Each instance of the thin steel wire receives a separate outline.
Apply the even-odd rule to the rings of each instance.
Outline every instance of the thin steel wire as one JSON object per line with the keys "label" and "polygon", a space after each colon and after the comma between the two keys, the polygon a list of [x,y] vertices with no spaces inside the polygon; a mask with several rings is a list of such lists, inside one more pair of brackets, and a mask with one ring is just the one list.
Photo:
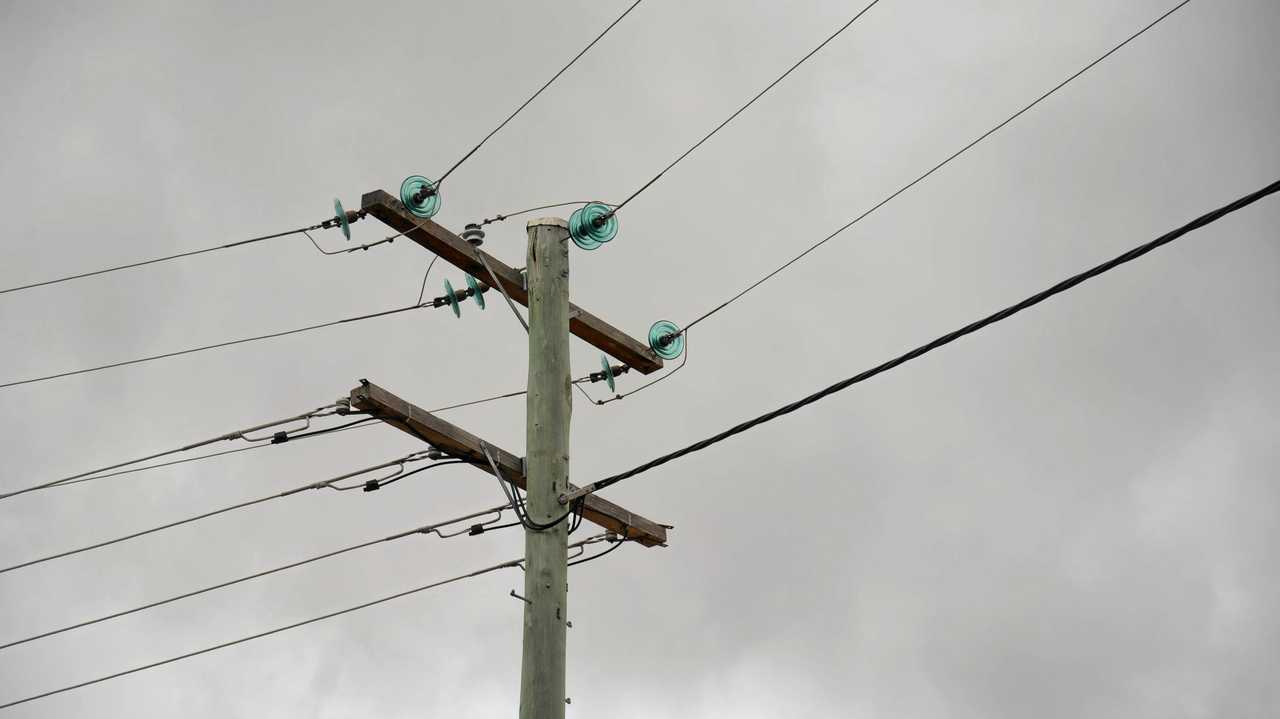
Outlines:
{"label": "thin steel wire", "polygon": [[[499,519],[506,506],[500,506],[447,520],[315,555],[296,561],[229,580],[91,619],[79,622],[0,644],[0,650],[23,644],[143,611],[292,569],[382,543],[394,541],[417,534],[435,534],[443,539],[457,534],[443,535],[438,529],[497,512],[498,518],[484,524],[491,524]],[[485,531],[494,531],[497,527],[488,527]]]}
{"label": "thin steel wire", "polygon": [[422,303],[407,306],[284,331],[227,341],[203,346],[102,365],[0,384],[1,389],[42,382],[72,376],[143,363],[251,342],[282,337],[335,326],[342,324],[357,322],[409,311],[430,307],[430,303]]}
{"label": "thin steel wire", "polygon": [[492,137],[503,128],[584,55],[640,4],[641,0],[636,0],[629,7],[603,30],[545,83],[504,120],[484,137],[477,145],[463,156],[451,167],[440,178],[436,183],[437,188],[441,186],[446,178],[450,175],[476,152]]}
{"label": "thin steel wire", "polygon": [[439,257],[438,255],[435,255],[430,262],[427,269],[424,274],[419,295],[416,304],[421,305],[425,296],[425,291],[430,273]]}
{"label": "thin steel wire", "polygon": [[373,247],[393,242],[395,238],[389,237],[369,243],[330,251],[324,250],[314,238],[306,231],[301,232],[306,236],[320,253],[328,256],[351,253],[359,251],[366,251]]}
{"label": "thin steel wire", "polygon": [[781,82],[800,66],[846,30],[880,1],[873,0],[833,33],[797,61],[778,77],[673,161],[655,176],[630,195],[608,214],[615,214],[661,178],[665,173],[673,168],[768,92]]}
{"label": "thin steel wire", "polygon": [[[537,211],[575,205],[584,205],[599,201],[570,201],[559,203],[539,206],[516,211],[504,214],[499,214],[492,218],[484,219],[478,223],[481,227],[491,224]],[[609,207],[616,207],[617,205],[613,203],[598,202]]]}
{"label": "thin steel wire", "polygon": [[335,413],[336,405],[326,405],[301,414],[256,425],[252,427],[223,434],[175,448],[79,473],[62,478],[3,493],[0,493],[0,500],[66,483],[124,467],[171,455],[188,451],[223,441],[248,440],[247,435],[253,432],[279,426],[290,422],[324,416]]}
{"label": "thin steel wire", "polygon": [[715,314],[859,222],[930,176],[1055,93],[1164,20],[1190,2],[1192,0],[1183,0],[1175,6],[1059,83],[916,178],[898,189],[862,213],[719,305],[688,323],[676,334],[682,334],[700,322]]}
{"label": "thin steel wire", "polygon": [[[113,545],[205,519],[274,500],[280,499],[312,489],[332,488],[337,482],[385,468],[425,459],[425,453],[416,452],[398,459],[344,474],[331,479],[308,483],[297,487],[227,506],[124,535],[77,548],[63,551],[0,568],[0,574],[58,559]],[[428,465],[425,469],[454,462],[447,461]]]}
{"label": "thin steel wire", "polygon": [[306,232],[312,230],[320,229],[321,225],[316,225],[257,237],[221,245],[120,265],[4,289],[0,291],[0,295],[109,273],[183,258],[246,245]]}
{"label": "thin steel wire", "polygon": [[526,321],[519,312],[507,291],[498,279],[487,260],[484,252],[475,252],[476,256],[480,261],[488,274],[491,281],[500,291],[506,302],[522,327],[528,333],[529,327]]}
{"label": "thin steel wire", "polygon": [[[250,635],[158,661],[11,701],[0,705],[0,709],[7,708],[114,679],[262,638],[388,602],[399,598],[503,569],[521,567],[523,559],[513,559],[449,578],[390,595],[291,624]],[[569,545],[572,550],[604,540],[604,535],[598,535]]]}
{"label": "thin steel wire", "polygon": [[997,323],[1123,264],[1130,262],[1193,231],[1218,220],[1280,190],[1280,179],[1258,190],[1217,209],[1211,211],[1147,243],[1138,246],[1118,256],[1064,280],[1013,305],[1009,306],[878,365],[803,398],[676,451],[661,456],[630,470],[592,483],[566,496],[566,501],[594,492],[720,442],[731,437],[790,413],[861,382],[865,381],[993,324]]}
{"label": "thin steel wire", "polygon": [[637,388],[625,393],[617,394],[613,397],[605,400],[594,400],[597,406],[624,399],[648,388],[670,377],[683,368],[687,362],[689,357],[689,343],[686,335],[686,340],[685,349],[680,363],[677,367]]}
{"label": "thin steel wire", "polygon": [[252,446],[201,455],[195,457],[187,458],[104,474],[97,474],[70,480],[66,480],[44,487],[44,489],[54,489],[90,481],[124,475],[227,455],[267,448],[297,441],[303,439],[355,429],[366,428],[374,425],[366,424],[376,420],[371,417],[367,417],[360,420],[335,427],[319,430],[298,435],[289,435],[287,442],[258,444]]}

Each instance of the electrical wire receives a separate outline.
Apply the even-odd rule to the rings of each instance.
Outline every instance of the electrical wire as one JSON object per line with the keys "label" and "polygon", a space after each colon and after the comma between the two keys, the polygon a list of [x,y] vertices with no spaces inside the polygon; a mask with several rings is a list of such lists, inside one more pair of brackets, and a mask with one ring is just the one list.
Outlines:
{"label": "electrical wire", "polygon": [[567,206],[592,204],[594,202],[598,204],[603,204],[609,207],[616,207],[616,204],[593,201],[571,201],[539,206],[502,214],[495,215],[493,218],[484,219],[477,224],[482,227],[494,223],[504,221],[508,219],[541,210],[558,208]]}
{"label": "electrical wire", "polygon": [[[134,607],[7,642],[0,645],[1,650],[136,613],[239,584],[379,544],[394,541],[418,534],[435,534],[443,539],[454,535],[444,535],[438,530],[458,523],[496,513],[499,521],[506,506],[501,506],[374,539],[326,552],[272,568],[260,571]],[[484,531],[493,531],[508,525],[488,526]]]}
{"label": "electrical wire", "polygon": [[800,66],[846,30],[880,1],[873,0],[833,33],[797,61],[778,77],[673,161],[609,212],[606,216],[612,216],[660,179],[665,173],[673,168],[768,92],[781,82]]}
{"label": "electrical wire", "polygon": [[825,237],[714,308],[686,324],[676,335],[682,334],[700,322],[715,314],[859,222],[927,178],[1055,93],[1164,20],[1190,2],[1191,0],[1182,1],[1053,87],[952,154]]}
{"label": "electrical wire", "polygon": [[573,566],[585,563],[602,557],[614,551],[630,540],[623,538],[612,541],[612,545],[607,549],[594,555],[573,561],[567,562],[567,566]]}
{"label": "electrical wire", "polygon": [[116,469],[188,451],[223,441],[243,440],[250,442],[260,442],[273,437],[255,438],[249,437],[251,433],[298,421],[306,421],[304,429],[310,426],[310,419],[336,414],[338,405],[334,404],[320,407],[308,412],[234,431],[134,459],[79,473],[62,478],[7,492],[0,493],[0,500],[86,478]]}
{"label": "electrical wire", "polygon": [[267,448],[303,439],[360,428],[367,428],[376,419],[370,417],[334,427],[296,435],[287,435],[287,441],[255,444],[247,447],[213,453],[114,472],[58,481],[39,488],[29,488],[23,491],[31,491],[53,489],[96,480],[135,473],[238,453]]}
{"label": "electrical wire", "polygon": [[365,491],[371,491],[379,489],[393,483],[430,469],[441,466],[455,464],[471,464],[465,460],[459,459],[452,459],[438,462],[413,470],[396,474],[389,478],[378,480],[369,480],[374,484],[366,483],[364,486]]}
{"label": "electrical wire", "polygon": [[[116,544],[237,510],[294,495],[309,490],[326,488],[341,491],[357,488],[363,485],[337,486],[339,481],[397,465],[402,473],[404,464],[426,459],[426,452],[416,452],[401,458],[344,474],[331,479],[308,483],[297,487],[227,506],[85,546],[60,552],[0,568],[0,574]],[[445,461],[426,466],[424,470],[455,462]],[[397,474],[385,479],[393,479],[401,475]]]}
{"label": "electrical wire", "polygon": [[355,246],[328,251],[323,249],[311,235],[306,231],[302,232],[311,242],[320,253],[328,256],[353,253],[359,251],[366,251],[373,247],[394,242],[395,237],[387,237],[376,241]]}
{"label": "electrical wire", "polygon": [[[269,448],[286,442],[261,443],[246,447],[216,452],[198,456],[102,474],[94,473],[104,470],[98,470],[15,491],[14,495],[41,490],[57,488],[95,480],[130,474],[245,452]],[[378,419],[373,417],[368,417],[335,427],[301,434],[288,436],[288,443],[325,434],[375,426],[369,423]],[[527,395],[526,389],[427,410],[433,414],[519,396]],[[590,381],[590,377],[584,377],[572,381],[576,385]],[[155,455],[126,463],[129,464],[162,455]],[[0,500],[6,498],[9,494],[0,494]]]}
{"label": "electrical wire", "polygon": [[426,297],[426,280],[431,274],[431,267],[435,267],[435,261],[439,260],[440,256],[436,254],[426,266],[426,272],[422,274],[422,289],[417,290],[417,303],[422,304],[422,298]]}
{"label": "electrical wire", "polygon": [[[324,251],[307,233],[314,230],[331,227],[330,221],[283,232],[260,236],[225,244],[140,261],[23,285],[0,289],[0,294],[16,292],[129,269],[247,245],[298,234],[306,234],[319,251],[325,254],[337,254]],[[367,248],[379,242],[363,247],[353,248],[339,252],[346,252]]]}
{"label": "electrical wire", "polygon": [[[0,709],[7,708],[103,682],[269,636],[388,602],[399,598],[503,569],[519,567],[523,563],[523,559],[513,559],[435,582],[290,624],[214,645],[183,654],[37,694],[0,704]],[[575,548],[603,540],[603,535],[599,535],[568,546]]]}
{"label": "electrical wire", "polygon": [[[543,523],[533,520],[529,515],[523,499],[519,493],[519,488],[515,481],[505,478],[493,457],[488,445],[482,442],[480,447],[484,456],[512,510],[521,524],[529,531],[543,531],[551,529],[557,526],[575,513],[580,517],[583,506],[583,501],[574,502],[566,512],[552,521]],[[570,532],[580,524],[580,518],[577,522],[571,525]],[[510,481],[511,487],[506,486]]]}
{"label": "electrical wire", "polygon": [[444,180],[481,148],[487,141],[503,128],[584,55],[640,4],[641,0],[636,0],[627,9],[607,26],[588,44],[505,119],[491,131],[472,149],[463,156],[441,176],[434,186],[438,188],[443,184]]}
{"label": "electrical wire", "polygon": [[611,398],[604,400],[591,400],[598,406],[624,399],[658,383],[670,377],[682,369],[688,361],[690,352],[688,338],[686,334],[685,350],[682,354],[681,362],[673,369],[639,387],[627,392],[618,394]]}
{"label": "electrical wire", "polygon": [[676,451],[661,456],[632,469],[592,483],[564,496],[565,501],[571,501],[715,444],[799,409],[890,370],[995,323],[999,322],[1112,269],[1136,259],[1197,229],[1201,228],[1280,190],[1280,179],[1269,185],[1199,217],[1151,241],[1062,281],[1025,299],[869,369],[803,398]]}
{"label": "electrical wire", "polygon": [[8,388],[137,364],[246,343],[292,335],[354,322],[358,322],[414,310],[431,307],[431,303],[421,303],[402,307],[279,332],[228,341],[187,349],[102,365],[0,384],[0,389]]}

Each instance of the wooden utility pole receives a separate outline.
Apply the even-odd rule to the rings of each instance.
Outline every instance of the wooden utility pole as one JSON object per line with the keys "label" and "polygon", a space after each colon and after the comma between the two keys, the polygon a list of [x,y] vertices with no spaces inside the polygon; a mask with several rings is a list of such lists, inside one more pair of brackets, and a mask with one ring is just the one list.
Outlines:
{"label": "wooden utility pole", "polygon": [[[520,705],[520,719],[564,719],[566,701],[567,577],[567,520],[559,521],[574,505],[559,502],[561,495],[579,496],[569,480],[569,434],[572,389],[568,351],[572,334],[644,375],[660,370],[664,363],[652,348],[568,300],[568,223],[561,219],[545,218],[528,222],[527,285],[520,272],[431,220],[414,216],[392,194],[376,189],[363,195],[362,209],[443,260],[503,292],[510,301],[528,307],[529,370],[527,400],[527,458],[521,459],[365,380],[349,394],[351,407],[368,413],[450,455],[526,490],[529,523],[556,525],[545,529],[526,529],[525,592],[523,598],[523,642]],[[581,517],[644,547],[666,546],[668,526],[651,521],[592,493],[582,497]]]}
{"label": "wooden utility pole", "polygon": [[[548,525],[566,513],[557,498],[569,485],[569,434],[572,403],[569,355],[569,280],[568,223],[561,219],[543,218],[528,222],[527,274],[528,278],[529,339],[527,414],[527,504],[530,521]],[[567,615],[567,522],[563,521],[548,529],[526,528],[525,598],[519,719],[562,719],[565,714]]]}

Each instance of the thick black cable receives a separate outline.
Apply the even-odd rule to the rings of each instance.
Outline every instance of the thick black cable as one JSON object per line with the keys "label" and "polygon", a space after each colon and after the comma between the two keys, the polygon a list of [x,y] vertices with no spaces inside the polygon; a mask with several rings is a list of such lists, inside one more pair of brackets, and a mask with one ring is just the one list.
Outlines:
{"label": "thick black cable", "polygon": [[471,464],[465,460],[459,459],[451,459],[436,462],[426,466],[399,474],[387,479],[376,481],[375,485],[370,486],[369,491],[381,488],[424,471],[441,466],[464,463]]}
{"label": "thick black cable", "polygon": [[[410,459],[413,455],[341,475],[332,479],[309,483],[296,487],[223,507],[88,545],[52,554],[0,568],[0,574],[113,545],[241,509],[290,496],[313,489],[332,488],[337,482],[384,468],[398,465],[402,467],[404,463],[418,460]],[[431,464],[421,469],[428,469],[455,462],[448,461]]]}
{"label": "thick black cable", "polygon": [[609,214],[615,214],[661,178],[665,173],[673,168],[773,88],[800,66],[846,30],[880,1],[873,0],[833,33],[797,61],[784,72],[682,154],[613,209]]}
{"label": "thick black cable", "polygon": [[[520,495],[519,487],[514,481],[510,481],[510,489],[507,485],[509,481],[503,475],[486,444],[481,443],[480,447],[488,469],[495,477],[501,490],[520,523],[527,529],[533,531],[544,531],[554,528],[576,513],[581,513],[583,500],[579,500],[571,504],[569,510],[554,520],[545,523],[535,521],[530,517],[524,500]],[[467,458],[466,462],[477,465],[482,470],[487,468],[477,461]]]}
{"label": "thick black cable", "polygon": [[1199,217],[1186,224],[1090,269],[1066,279],[1019,302],[942,336],[930,342],[815,393],[676,451],[661,456],[632,469],[595,482],[573,493],[594,492],[715,444],[799,409],[899,366],[992,324],[999,322],[1125,263],[1131,262],[1156,249],[1280,190],[1280,179],[1254,192]]}
{"label": "thick black cable", "polygon": [[429,302],[399,308],[273,333],[228,341],[103,365],[0,384],[1,389],[47,381],[72,376],[132,365],[251,342],[297,334],[347,323],[357,322],[432,306]]}
{"label": "thick black cable", "polygon": [[[445,537],[437,530],[441,528],[486,515],[496,513],[500,516],[504,507],[495,507],[448,520],[427,525],[323,553],[283,565],[250,574],[131,608],[4,643],[0,645],[1,650],[114,619],[232,586],[382,543],[394,541],[418,534],[435,534]],[[486,532],[517,524],[486,527]]]}
{"label": "thick black cable", "polygon": [[585,54],[630,13],[634,8],[640,4],[641,0],[636,0],[628,8],[604,29],[566,64],[504,120],[484,137],[475,147],[468,152],[443,174],[434,185],[438,188],[450,174],[459,167],[476,152],[493,136],[503,128]]}
{"label": "thick black cable", "polygon": [[1181,2],[1053,87],[916,178],[898,189],[862,213],[719,305],[688,323],[677,334],[682,334],[695,325],[718,312],[781,272],[890,202],[1010,123],[1082,75],[1192,1],[1183,0]]}
{"label": "thick black cable", "polygon": [[602,557],[616,550],[629,540],[620,539],[613,542],[612,546],[603,551],[591,556],[568,562],[566,566],[573,566],[585,563]]}

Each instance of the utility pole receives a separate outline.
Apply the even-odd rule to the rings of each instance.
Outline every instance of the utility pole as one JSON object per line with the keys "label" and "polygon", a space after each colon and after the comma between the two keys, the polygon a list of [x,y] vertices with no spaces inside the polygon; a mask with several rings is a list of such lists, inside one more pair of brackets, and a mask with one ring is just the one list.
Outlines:
{"label": "utility pole", "polygon": [[[561,496],[581,497],[581,517],[628,541],[645,547],[666,546],[668,525],[659,524],[592,493],[584,496],[569,481],[569,438],[572,384],[569,360],[570,335],[575,336],[643,375],[663,369],[663,358],[651,347],[569,301],[569,223],[562,219],[544,218],[528,222],[526,276],[479,248],[481,238],[464,239],[435,222],[412,214],[401,200],[380,189],[364,194],[361,209],[448,263],[499,290],[509,302],[528,307],[528,365],[526,458],[502,449],[365,379],[350,392],[349,405],[425,442],[438,451],[526,490],[527,521],[531,524],[556,524],[545,529],[526,528],[525,580],[523,608],[523,638],[519,717],[523,719],[564,719],[566,702],[567,576],[567,535],[573,502],[561,503]],[[449,290],[451,303],[471,295]],[[471,534],[484,533],[483,525],[474,526]]]}
{"label": "utility pole", "polygon": [[[530,221],[527,226],[528,323],[527,466],[527,502],[529,519],[539,524],[552,523],[567,512],[557,499],[569,481],[569,435],[572,404],[569,356],[569,278],[568,223],[562,219],[544,218]],[[567,521],[563,521],[548,529],[525,528],[526,560],[523,641],[519,719],[562,719],[565,715],[567,608]]]}

